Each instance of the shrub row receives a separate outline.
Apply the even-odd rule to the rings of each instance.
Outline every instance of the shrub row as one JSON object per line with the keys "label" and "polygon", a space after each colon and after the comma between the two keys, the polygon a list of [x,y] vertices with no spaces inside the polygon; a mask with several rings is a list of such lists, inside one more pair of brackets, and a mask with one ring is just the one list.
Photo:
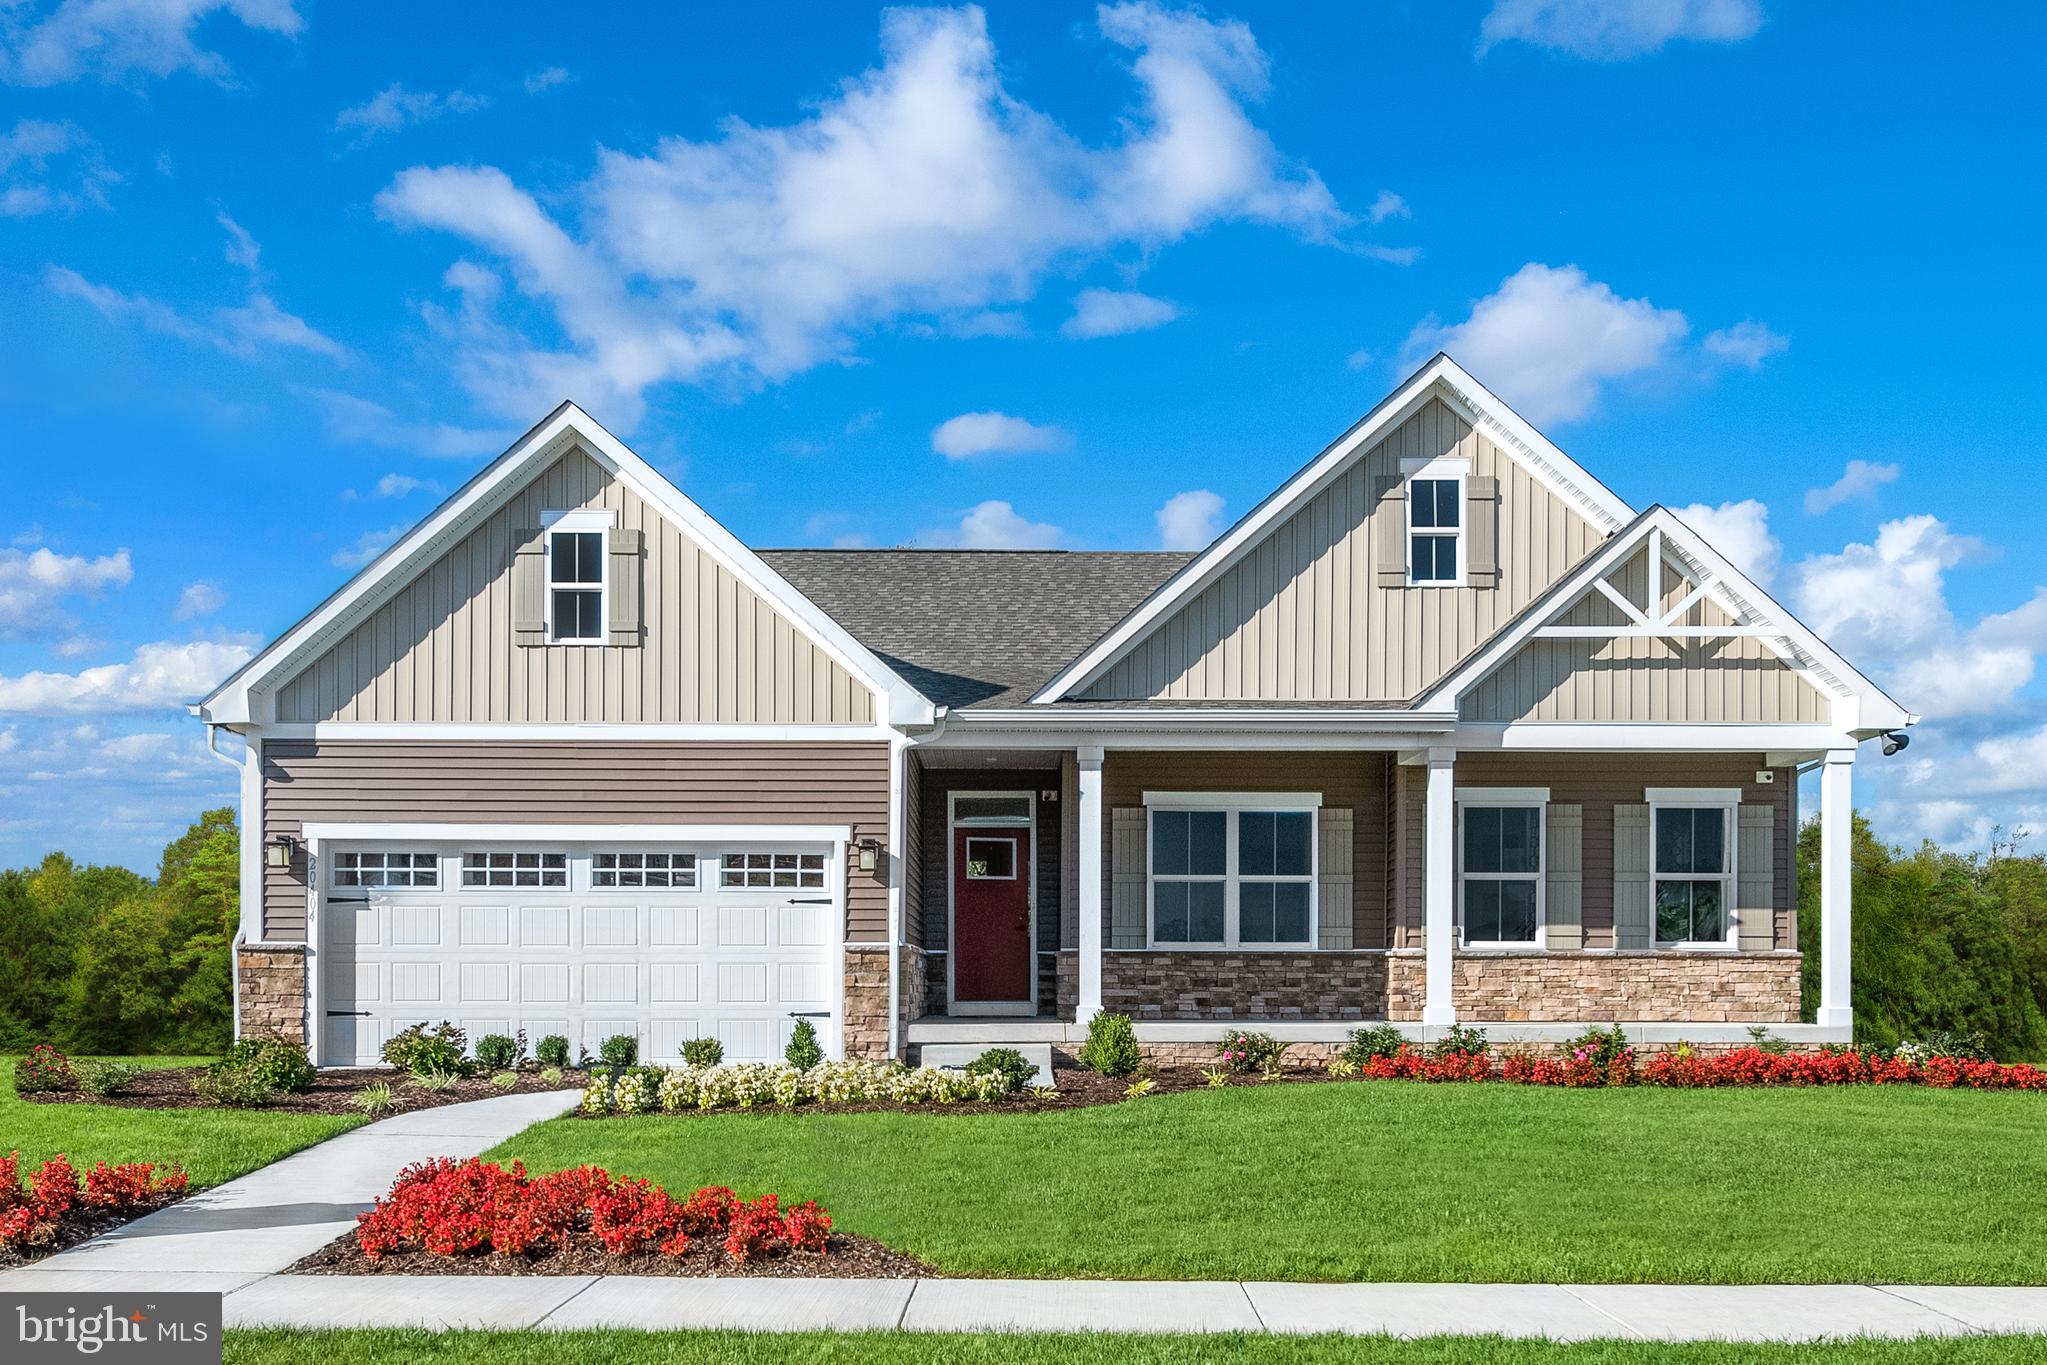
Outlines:
{"label": "shrub row", "polygon": [[618,1257],[651,1250],[665,1256],[683,1256],[695,1239],[716,1239],[733,1261],[745,1262],[799,1250],[822,1253],[827,1245],[832,1219],[812,1200],[785,1210],[774,1193],[746,1202],[725,1187],[704,1187],[683,1201],[645,1180],[617,1179],[601,1168],[588,1165],[530,1178],[520,1162],[504,1167],[476,1159],[440,1158],[406,1168],[386,1196],[358,1218],[357,1243],[370,1260],[407,1248],[438,1256],[458,1256],[487,1251],[520,1254],[593,1244]]}
{"label": "shrub row", "polygon": [[120,1211],[150,1208],[183,1193],[188,1177],[176,1167],[160,1168],[152,1163],[96,1164],[81,1178],[63,1154],[49,1158],[22,1184],[18,1151],[0,1159],[0,1247],[41,1246],[53,1242],[68,1217],[96,1211]]}
{"label": "shrub row", "polygon": [[1496,1080],[1511,1083],[1579,1088],[1635,1085],[1680,1088],[1784,1086],[1903,1085],[1990,1090],[2047,1090],[2047,1072],[2034,1066],[1943,1056],[1923,1059],[1842,1048],[1812,1054],[1774,1053],[1751,1046],[1711,1055],[1681,1049],[1638,1060],[1629,1047],[1603,1057],[1594,1049],[1578,1049],[1560,1059],[1514,1054],[1497,1059],[1484,1052],[1424,1053],[1403,1045],[1392,1053],[1370,1057],[1354,1073],[1369,1079],[1403,1079],[1436,1082]]}
{"label": "shrub row", "polygon": [[587,1114],[775,1107],[794,1108],[807,1103],[895,1102],[905,1104],[947,1104],[998,1099],[1015,1089],[1013,1070],[991,1068],[972,1074],[931,1067],[913,1068],[900,1063],[841,1061],[800,1069],[784,1064],[748,1063],[702,1067],[637,1067],[614,1075],[596,1074],[582,1093],[581,1108]]}

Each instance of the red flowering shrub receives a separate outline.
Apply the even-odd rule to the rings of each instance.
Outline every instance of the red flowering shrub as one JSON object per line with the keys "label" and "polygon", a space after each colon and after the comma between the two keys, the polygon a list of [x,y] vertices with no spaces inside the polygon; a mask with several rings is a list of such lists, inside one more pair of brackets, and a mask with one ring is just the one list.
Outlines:
{"label": "red flowering shrub", "polygon": [[1403,1044],[1395,1053],[1367,1058],[1358,1071],[1366,1079],[1399,1079],[1429,1082],[1501,1080],[1509,1083],[1576,1088],[1595,1088],[1640,1085],[1674,1088],[1917,1084],[1935,1088],[2047,1091],[2047,1070],[2023,1063],[2006,1063],[1955,1056],[1935,1056],[1920,1060],[1838,1047],[1815,1053],[1771,1053],[1752,1046],[1710,1055],[1681,1050],[1656,1054],[1638,1061],[1631,1047],[1598,1051],[1580,1046],[1561,1059],[1515,1054],[1500,1059],[1496,1068],[1486,1054],[1425,1055]]}
{"label": "red flowering shrub", "polygon": [[17,1092],[24,1093],[68,1090],[75,1087],[76,1081],[69,1059],[54,1046],[45,1043],[35,1045],[15,1063],[14,1079]]}
{"label": "red flowering shrub", "polygon": [[188,1180],[183,1172],[171,1166],[159,1177],[152,1163],[96,1164],[82,1182],[64,1154],[48,1158],[30,1177],[25,1189],[21,1182],[18,1151],[0,1160],[0,1247],[47,1245],[55,1239],[66,1217],[79,1210],[114,1211],[145,1209],[184,1192]]}
{"label": "red flowering shrub", "polygon": [[522,1165],[442,1158],[407,1168],[386,1196],[358,1218],[357,1243],[370,1260],[404,1249],[451,1257],[487,1250],[514,1255],[591,1243],[618,1257],[653,1251],[666,1256],[683,1256],[698,1236],[720,1241],[735,1262],[784,1254],[793,1249],[823,1253],[832,1220],[812,1201],[783,1212],[774,1193],[747,1204],[725,1187],[704,1187],[682,1202],[649,1181],[614,1178],[602,1168],[587,1165],[529,1179]]}

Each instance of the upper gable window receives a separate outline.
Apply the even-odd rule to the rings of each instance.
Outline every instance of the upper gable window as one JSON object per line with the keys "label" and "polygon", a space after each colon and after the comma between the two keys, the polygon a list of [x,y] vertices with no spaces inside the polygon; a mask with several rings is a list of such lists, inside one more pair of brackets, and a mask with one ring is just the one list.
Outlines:
{"label": "upper gable window", "polygon": [[546,534],[546,603],[548,640],[557,643],[604,643],[606,636],[607,581],[605,571],[612,518],[610,511],[557,513],[550,518]]}
{"label": "upper gable window", "polygon": [[1438,458],[1434,460],[1403,462],[1402,471],[1406,481],[1408,583],[1415,585],[1462,586],[1466,577],[1465,514],[1466,480],[1469,473],[1469,462],[1460,458]]}

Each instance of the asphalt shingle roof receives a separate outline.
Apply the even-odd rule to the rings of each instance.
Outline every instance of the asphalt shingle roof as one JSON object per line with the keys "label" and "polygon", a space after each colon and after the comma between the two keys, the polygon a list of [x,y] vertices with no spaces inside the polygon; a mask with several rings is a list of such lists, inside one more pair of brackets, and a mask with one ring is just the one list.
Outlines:
{"label": "asphalt shingle roof", "polygon": [[767,550],[759,553],[771,567],[934,702],[954,708],[1020,706],[1193,556],[1184,552],[902,550]]}

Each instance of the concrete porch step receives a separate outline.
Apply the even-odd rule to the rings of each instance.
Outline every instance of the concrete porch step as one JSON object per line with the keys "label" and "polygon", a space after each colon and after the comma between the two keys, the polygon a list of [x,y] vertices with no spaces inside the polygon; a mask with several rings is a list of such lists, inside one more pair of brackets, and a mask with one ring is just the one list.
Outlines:
{"label": "concrete porch step", "polygon": [[963,1069],[991,1047],[1012,1047],[1020,1053],[1037,1068],[1031,1084],[1053,1086],[1052,1049],[1050,1043],[1007,1041],[964,1043],[930,1043],[922,1046],[919,1060],[924,1066]]}

